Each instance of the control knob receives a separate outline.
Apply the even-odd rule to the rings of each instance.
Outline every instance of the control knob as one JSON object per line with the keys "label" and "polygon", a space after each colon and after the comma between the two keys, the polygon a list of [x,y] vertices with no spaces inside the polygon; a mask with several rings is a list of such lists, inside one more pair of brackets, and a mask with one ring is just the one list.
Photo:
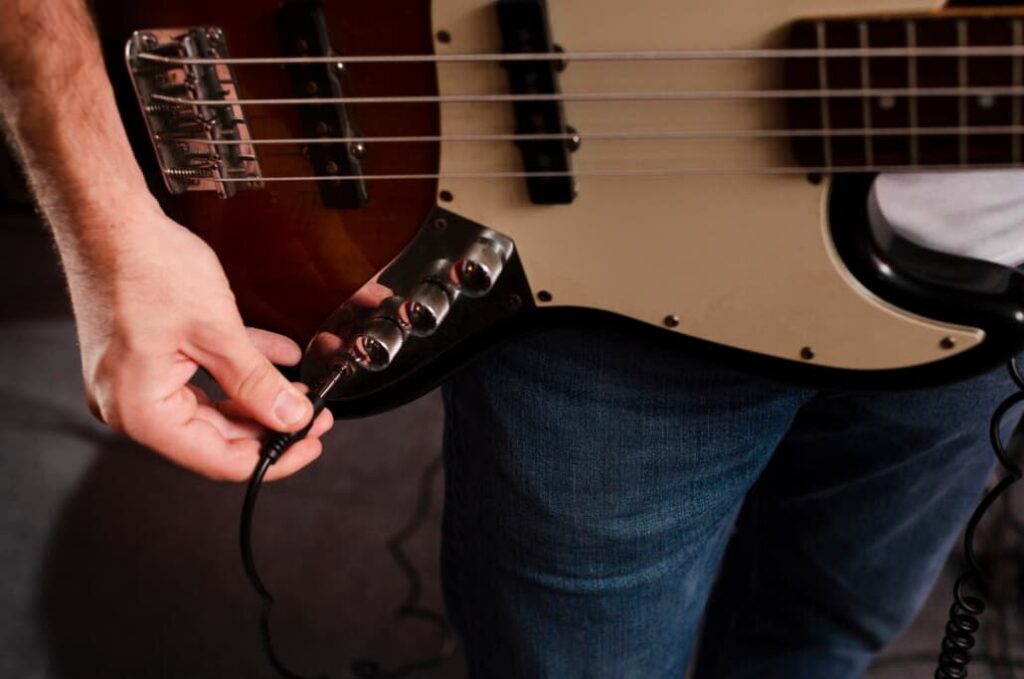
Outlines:
{"label": "control knob", "polygon": [[389,367],[401,349],[404,344],[405,336],[403,331],[396,322],[389,318],[377,317],[371,321],[357,337],[353,345],[355,359],[363,367],[372,372],[382,371]]}
{"label": "control knob", "polygon": [[488,238],[481,238],[471,244],[462,258],[453,265],[452,274],[454,279],[463,293],[472,298],[481,297],[490,292],[501,273],[504,265],[506,256],[501,244]]}
{"label": "control knob", "polygon": [[414,336],[425,337],[433,334],[445,319],[450,311],[452,301],[447,290],[439,284],[429,280],[421,283],[413,290],[409,297],[403,304],[399,313],[399,317],[404,327]]}

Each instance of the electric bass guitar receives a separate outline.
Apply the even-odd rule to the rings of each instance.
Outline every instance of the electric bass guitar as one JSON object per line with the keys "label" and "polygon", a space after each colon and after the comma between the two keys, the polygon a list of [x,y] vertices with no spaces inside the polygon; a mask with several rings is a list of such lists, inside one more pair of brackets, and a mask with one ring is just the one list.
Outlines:
{"label": "electric bass guitar", "polygon": [[202,236],[218,252],[247,322],[286,334],[308,346],[302,370],[309,381],[338,365],[354,366],[355,376],[332,396],[335,412],[350,416],[398,405],[432,386],[479,349],[524,327],[608,318],[802,380],[847,384],[922,383],[953,379],[1001,362],[1024,343],[1024,282],[1012,268],[926,249],[868,220],[867,195],[878,172],[1017,167],[1024,157],[1024,8],[950,5],[932,0],[336,0],[123,2],[96,0],[95,9],[121,111],[140,161],[169,214]]}

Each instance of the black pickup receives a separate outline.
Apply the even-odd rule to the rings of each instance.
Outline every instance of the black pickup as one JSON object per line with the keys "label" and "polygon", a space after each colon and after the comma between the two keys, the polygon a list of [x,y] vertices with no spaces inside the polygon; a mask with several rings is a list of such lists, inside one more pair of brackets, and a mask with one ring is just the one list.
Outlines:
{"label": "black pickup", "polygon": [[[368,196],[362,174],[360,159],[365,151],[365,146],[357,143],[339,143],[335,144],[309,144],[308,157],[316,177],[338,176],[342,180],[318,182],[323,203],[330,208],[359,208],[366,204]],[[277,12],[277,26],[286,56],[330,56],[335,54],[330,42],[321,4],[318,0],[287,0]],[[287,68],[296,96],[302,98],[340,98],[344,96],[342,85],[342,70],[337,66],[343,62],[340,56],[338,63],[291,64]],[[343,104],[303,105],[298,107],[302,119],[305,136],[312,138],[335,137],[353,138],[357,136]]]}
{"label": "black pickup", "polygon": [[[575,148],[576,133],[567,125],[562,102],[556,98],[539,100],[519,100],[513,103],[517,135],[559,135],[563,138],[520,140],[517,144],[521,153],[525,172],[540,174],[526,178],[530,200],[536,204],[569,204],[576,197],[576,183],[571,174],[571,153]],[[545,0],[497,0],[497,11],[503,42],[503,52],[507,54],[524,53],[553,54],[557,49],[552,40]],[[507,71],[511,94],[516,95],[561,95],[557,73],[564,68],[564,61],[556,59],[507,61],[502,64]]]}

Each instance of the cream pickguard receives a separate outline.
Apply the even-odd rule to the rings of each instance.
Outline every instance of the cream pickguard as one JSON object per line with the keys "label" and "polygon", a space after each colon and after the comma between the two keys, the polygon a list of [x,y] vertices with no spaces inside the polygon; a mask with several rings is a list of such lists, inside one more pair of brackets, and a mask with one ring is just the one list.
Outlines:
{"label": "cream pickguard", "polygon": [[[986,337],[981,329],[954,326],[910,314],[879,299],[855,280],[835,253],[824,216],[829,182],[814,186],[802,175],[772,176],[728,172],[664,177],[581,177],[578,198],[568,206],[539,206],[529,203],[522,181],[443,180],[440,187],[455,198],[444,207],[514,238],[533,291],[550,293],[551,304],[604,309],[662,327],[670,316],[678,319],[677,332],[768,356],[799,360],[802,354],[818,365],[859,370],[891,369],[929,364],[974,347]],[[785,25],[799,18],[888,12],[910,14],[938,9],[935,0],[686,0],[548,0],[553,37],[566,51],[776,48]],[[769,89],[777,84],[777,65],[765,59],[703,62],[573,62],[560,76],[563,92]],[[777,124],[777,107],[761,101],[565,102],[566,121],[582,132],[749,129]],[[647,169],[697,167],[721,170],[789,164],[785,143],[777,140],[687,140],[586,141],[574,157],[574,167]],[[490,0],[436,0],[433,4],[434,30],[448,32],[451,42],[435,44],[438,53],[499,52],[501,44]],[[443,135],[503,132],[514,125],[507,104],[443,104],[440,110]],[[520,168],[520,159],[512,145],[484,145],[444,142],[441,154],[441,173]],[[438,64],[441,95],[507,89],[505,72],[493,63]]]}

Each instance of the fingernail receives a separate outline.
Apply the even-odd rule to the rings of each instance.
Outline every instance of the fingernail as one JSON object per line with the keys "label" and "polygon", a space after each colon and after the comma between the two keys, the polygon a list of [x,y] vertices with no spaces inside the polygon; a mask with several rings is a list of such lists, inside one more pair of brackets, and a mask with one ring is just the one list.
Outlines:
{"label": "fingernail", "polygon": [[287,389],[280,392],[275,401],[274,406],[274,414],[285,425],[292,425],[297,424],[304,418],[307,413],[307,405],[308,400],[303,397],[293,390]]}

